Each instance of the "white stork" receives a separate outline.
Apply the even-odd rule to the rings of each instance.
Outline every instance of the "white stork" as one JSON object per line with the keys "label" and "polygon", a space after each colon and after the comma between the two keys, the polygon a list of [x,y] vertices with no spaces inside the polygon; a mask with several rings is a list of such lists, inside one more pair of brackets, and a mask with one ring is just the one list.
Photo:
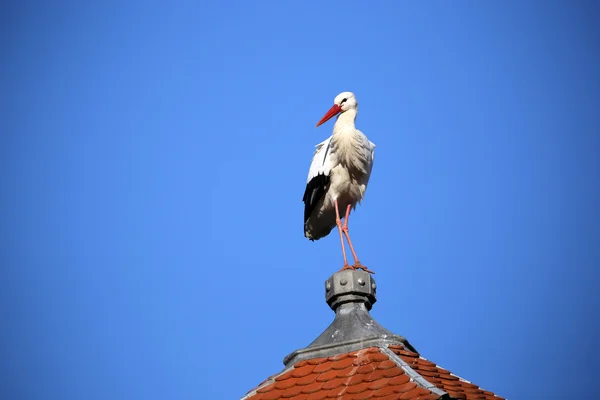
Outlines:
{"label": "white stork", "polygon": [[[309,171],[306,188],[303,198],[305,204],[304,219],[304,227],[305,237],[314,241],[326,236],[337,225],[340,237],[344,262],[343,269],[361,269],[373,273],[360,263],[349,236],[348,223],[351,208],[355,209],[357,203],[361,202],[365,193],[373,165],[375,144],[369,141],[365,135],[355,127],[358,105],[355,95],[350,92],[344,92],[335,97],[333,106],[316,125],[317,127],[339,114],[333,129],[333,133],[328,139],[317,145]],[[355,263],[352,267],[348,264],[345,252],[343,234],[347,238]],[[342,224],[339,209],[345,210],[344,224]]]}

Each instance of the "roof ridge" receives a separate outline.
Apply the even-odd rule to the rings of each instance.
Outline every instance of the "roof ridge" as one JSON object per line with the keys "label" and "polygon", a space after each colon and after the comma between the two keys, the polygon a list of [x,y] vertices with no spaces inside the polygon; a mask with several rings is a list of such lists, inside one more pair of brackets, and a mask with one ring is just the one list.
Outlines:
{"label": "roof ridge", "polygon": [[418,385],[424,388],[441,397],[447,394],[447,393],[428,381],[421,375],[417,372],[407,363],[399,356],[394,353],[388,346],[383,347],[379,347],[381,352],[389,357],[389,359],[396,363],[409,377],[413,381]]}

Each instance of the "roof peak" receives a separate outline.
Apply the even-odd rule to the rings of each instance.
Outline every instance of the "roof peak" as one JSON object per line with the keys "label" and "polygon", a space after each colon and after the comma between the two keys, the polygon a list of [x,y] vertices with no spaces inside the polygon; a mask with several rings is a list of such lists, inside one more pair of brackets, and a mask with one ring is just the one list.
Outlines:
{"label": "roof peak", "polygon": [[374,278],[365,271],[347,269],[335,273],[325,283],[325,296],[327,302],[335,313],[335,318],[328,328],[308,346],[293,352],[284,359],[285,367],[283,371],[270,377],[245,395],[242,400],[297,400],[309,398],[391,398],[439,400],[464,399],[503,399],[457,376],[421,356],[404,337],[392,333],[374,321],[369,312],[376,300],[376,286]]}
{"label": "roof peak", "polygon": [[336,314],[335,318],[328,328],[309,345],[305,348],[297,350],[285,357],[283,361],[286,366],[290,366],[300,361],[315,358],[326,357],[357,350],[370,346],[379,347],[395,344],[402,345],[412,351],[417,352],[404,337],[394,334],[383,327],[372,318],[369,312],[376,300],[376,283],[374,278],[366,271],[346,269],[334,273],[325,283],[325,297],[328,304]]}

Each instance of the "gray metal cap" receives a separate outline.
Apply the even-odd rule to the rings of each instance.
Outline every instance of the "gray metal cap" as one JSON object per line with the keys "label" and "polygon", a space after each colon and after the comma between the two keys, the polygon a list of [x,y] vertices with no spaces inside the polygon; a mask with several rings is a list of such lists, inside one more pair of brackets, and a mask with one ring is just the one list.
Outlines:
{"label": "gray metal cap", "polygon": [[284,365],[289,366],[303,360],[330,356],[358,350],[367,347],[385,347],[390,344],[401,344],[410,350],[417,352],[404,337],[394,334],[383,327],[372,318],[369,312],[376,301],[376,283],[370,274],[361,270],[344,270],[334,273],[325,283],[325,293],[326,301],[336,314],[335,319],[324,332],[307,347],[293,352],[284,358]]}
{"label": "gray metal cap", "polygon": [[325,283],[325,293],[326,301],[331,308],[335,311],[342,304],[351,302],[356,303],[364,303],[368,311],[376,301],[376,284],[370,273],[360,270],[342,270],[332,275]]}

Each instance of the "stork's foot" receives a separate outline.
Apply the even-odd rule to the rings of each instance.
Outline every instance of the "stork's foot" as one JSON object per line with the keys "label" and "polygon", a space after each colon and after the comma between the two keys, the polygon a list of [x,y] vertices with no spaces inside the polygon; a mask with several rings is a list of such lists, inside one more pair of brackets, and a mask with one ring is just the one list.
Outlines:
{"label": "stork's foot", "polygon": [[351,269],[349,270],[353,270],[355,269],[354,266],[351,266],[347,264],[345,264],[340,271],[346,270]]}
{"label": "stork's foot", "polygon": [[356,270],[357,269],[361,269],[366,272],[370,274],[375,274],[375,272],[370,270],[365,266],[361,264],[361,263],[357,261],[353,267],[350,267]]}

